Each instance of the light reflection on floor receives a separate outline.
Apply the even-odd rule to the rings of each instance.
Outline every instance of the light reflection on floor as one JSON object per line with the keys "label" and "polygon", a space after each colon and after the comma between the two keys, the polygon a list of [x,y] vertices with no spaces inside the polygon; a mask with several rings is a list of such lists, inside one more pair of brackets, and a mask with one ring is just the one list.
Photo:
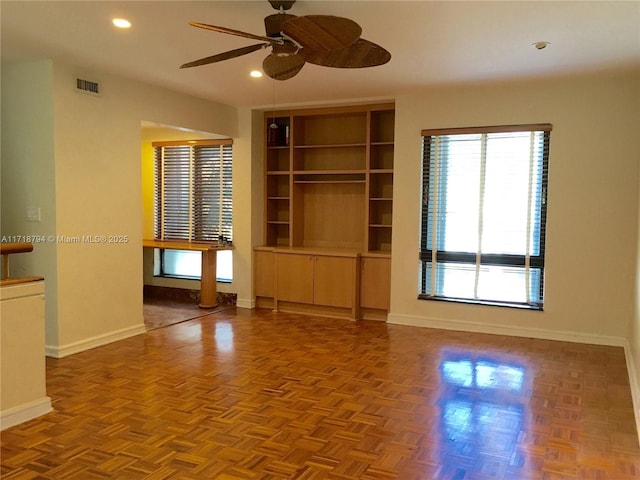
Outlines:
{"label": "light reflection on floor", "polygon": [[517,454],[517,446],[523,427],[525,412],[524,386],[527,372],[522,365],[507,363],[502,359],[465,352],[443,351],[440,366],[440,375],[444,391],[440,401],[440,431],[443,439],[441,461],[445,478],[464,478],[467,471],[481,471],[488,475],[502,478],[507,469],[522,467],[522,456]]}
{"label": "light reflection on floor", "polygon": [[446,382],[466,387],[471,387],[479,389],[490,388],[497,388],[517,392],[521,391],[524,379],[524,368],[518,366],[510,365],[500,364],[489,359],[484,359],[475,361],[470,359],[463,359],[459,360],[445,360],[441,362],[441,367],[442,379]]}
{"label": "light reflection on floor", "polygon": [[234,348],[234,336],[233,327],[231,323],[227,322],[217,322],[215,325],[215,340],[217,349],[221,352],[233,352]]}

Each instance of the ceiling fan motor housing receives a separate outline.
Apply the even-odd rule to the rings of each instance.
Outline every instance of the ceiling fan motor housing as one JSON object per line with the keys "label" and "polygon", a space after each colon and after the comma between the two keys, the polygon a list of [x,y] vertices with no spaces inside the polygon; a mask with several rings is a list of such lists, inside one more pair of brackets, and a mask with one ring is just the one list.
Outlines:
{"label": "ceiling fan motor housing", "polygon": [[277,13],[265,17],[264,21],[266,34],[268,37],[281,38],[282,36],[282,24],[289,19],[296,18],[294,15],[282,13]]}

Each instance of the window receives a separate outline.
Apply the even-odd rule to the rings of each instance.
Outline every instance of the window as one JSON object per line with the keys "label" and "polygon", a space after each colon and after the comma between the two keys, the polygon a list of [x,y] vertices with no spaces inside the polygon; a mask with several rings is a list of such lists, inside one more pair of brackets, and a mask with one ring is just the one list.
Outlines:
{"label": "window", "polygon": [[[154,142],[155,186],[154,238],[160,240],[176,240],[200,242],[216,242],[221,239],[231,242],[233,238],[232,217],[232,140],[212,140],[206,141],[172,142]],[[201,253],[188,251],[164,250],[162,254],[160,275],[192,278],[200,278]],[[223,281],[232,281],[231,251],[222,251],[217,254],[217,278]]]}
{"label": "window", "polygon": [[419,299],[446,300],[542,309],[543,301],[546,206],[550,124],[503,127],[487,127],[423,131],[423,193],[421,223],[420,277]]}
{"label": "window", "polygon": [[[173,250],[162,250],[158,262],[159,267],[157,274],[161,276],[173,277],[191,279],[200,279],[201,275],[202,261],[202,253],[197,251]],[[231,250],[217,251],[216,270],[217,282],[231,283],[233,278],[233,258]]]}

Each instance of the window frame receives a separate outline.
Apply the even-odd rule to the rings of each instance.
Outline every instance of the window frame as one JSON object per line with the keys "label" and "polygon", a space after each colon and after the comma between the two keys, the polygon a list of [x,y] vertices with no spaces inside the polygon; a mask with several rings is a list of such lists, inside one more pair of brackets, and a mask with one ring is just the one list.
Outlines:
{"label": "window frame", "polygon": [[[544,282],[545,264],[549,150],[551,123],[514,125],[422,130],[422,193],[419,260],[420,266],[418,299],[423,300],[450,301],[454,302],[543,310],[544,298]],[[430,150],[432,138],[440,136],[478,134],[500,134],[514,132],[543,132],[541,166],[539,224],[540,229],[538,233],[539,245],[539,254],[535,255],[500,253],[464,252],[441,250],[429,248],[429,222],[432,215],[430,211],[431,194],[430,189],[431,161],[433,157]],[[427,276],[432,274],[426,264],[432,263],[435,257],[436,269],[438,264],[450,263],[473,266],[477,269],[488,267],[524,268],[526,273],[531,269],[539,269],[539,299],[525,302],[496,300],[477,298],[446,296],[435,292],[442,291],[440,287],[432,286],[429,293]],[[486,162],[486,155],[482,154],[481,162]],[[532,195],[531,189],[528,195]]]}

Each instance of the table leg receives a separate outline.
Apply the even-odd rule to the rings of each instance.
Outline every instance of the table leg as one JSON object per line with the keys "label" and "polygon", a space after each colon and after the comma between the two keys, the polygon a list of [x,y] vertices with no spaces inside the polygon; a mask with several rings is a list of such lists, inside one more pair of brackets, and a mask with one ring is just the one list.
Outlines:
{"label": "table leg", "polygon": [[199,306],[202,308],[212,308],[217,306],[216,273],[216,268],[217,252],[213,250],[202,251],[201,291],[201,298]]}

